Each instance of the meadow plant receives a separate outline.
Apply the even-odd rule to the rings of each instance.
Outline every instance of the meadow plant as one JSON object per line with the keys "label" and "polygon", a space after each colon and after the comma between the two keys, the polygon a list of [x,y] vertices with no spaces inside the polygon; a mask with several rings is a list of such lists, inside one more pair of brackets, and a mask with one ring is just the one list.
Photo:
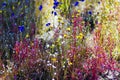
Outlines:
{"label": "meadow plant", "polygon": [[[13,42],[16,42],[11,46],[15,47],[13,49],[13,54],[11,54],[11,60],[4,60],[7,61],[6,67],[3,60],[0,60],[0,75],[2,74],[7,78],[5,79],[18,80],[50,80],[100,80],[104,79],[109,80],[109,79],[118,80],[120,79],[120,69],[119,62],[113,57],[114,49],[118,46],[116,42],[116,40],[113,36],[111,29],[106,32],[106,27],[108,27],[109,26],[104,23],[106,22],[107,24],[107,18],[105,18],[103,23],[101,20],[99,20],[106,16],[105,15],[101,16],[101,14],[101,13],[97,16],[99,17],[100,15],[101,17],[96,24],[94,17],[95,12],[92,10],[86,8],[81,14],[81,10],[76,10],[80,3],[84,3],[85,0],[82,0],[74,2],[73,6],[75,7],[75,10],[71,10],[74,12],[69,12],[69,11],[72,7],[70,3],[73,2],[68,0],[65,2],[62,0],[63,4],[56,0],[54,0],[53,3],[53,10],[52,15],[53,13],[55,18],[59,13],[57,11],[60,7],[61,12],[60,14],[65,16],[66,22],[68,18],[69,20],[69,24],[65,23],[62,19],[58,17],[61,21],[60,21],[58,26],[56,27],[49,22],[45,25],[51,30],[45,31],[40,30],[43,28],[42,19],[42,14],[38,15],[40,14],[38,13],[44,13],[44,6],[41,0],[38,4],[37,1],[35,2],[36,6],[37,6],[38,10],[36,10],[36,16],[39,17],[40,21],[38,20],[37,19],[36,23],[39,24],[40,33],[45,32],[43,34],[53,30],[53,37],[49,40],[45,40],[41,38],[33,38],[36,36],[34,36],[36,28],[36,24],[35,25],[34,20],[29,22],[31,23],[26,23],[28,21],[24,21],[24,26],[23,24],[19,24],[19,22],[15,22],[18,24],[10,24],[14,27],[18,27],[13,29],[13,32],[17,34],[17,33],[21,34],[19,36],[20,39],[17,39]],[[95,44],[91,47],[86,44],[87,38],[88,35],[92,35],[93,43],[89,43],[91,44]],[[16,1],[17,4],[22,6],[22,3],[27,3],[23,1],[18,3]],[[27,24],[29,24],[30,29],[28,31],[27,30]],[[22,14],[16,17],[22,16],[23,18],[25,14]],[[0,54],[0,56],[4,52],[3,50]],[[2,5],[6,6],[6,2]],[[104,11],[107,11],[105,10],[102,11],[108,16]],[[31,2],[30,5],[34,5]],[[67,14],[71,15],[72,16],[68,16]],[[33,18],[32,16],[29,17]],[[28,32],[24,33],[26,31],[27,31]],[[28,7],[28,5],[25,6]],[[110,7],[109,4],[108,7]],[[14,9],[16,9],[15,6]],[[14,16],[14,14],[11,15]],[[28,20],[30,19],[25,19]]]}

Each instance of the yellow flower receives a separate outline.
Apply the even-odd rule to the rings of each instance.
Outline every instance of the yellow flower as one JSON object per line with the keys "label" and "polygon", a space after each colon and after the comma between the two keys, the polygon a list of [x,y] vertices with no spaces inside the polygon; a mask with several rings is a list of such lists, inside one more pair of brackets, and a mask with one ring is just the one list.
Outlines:
{"label": "yellow flower", "polygon": [[64,24],[64,23],[61,19],[61,23]]}
{"label": "yellow flower", "polygon": [[54,48],[55,46],[56,45],[52,44],[51,48]]}
{"label": "yellow flower", "polygon": [[77,11],[80,13],[80,10]]}
{"label": "yellow flower", "polygon": [[60,38],[58,38],[56,42],[58,42],[56,43],[60,42]]}
{"label": "yellow flower", "polygon": [[72,15],[72,19],[74,16],[75,15]]}
{"label": "yellow flower", "polygon": [[58,60],[54,57],[50,59],[54,62],[55,62]]}
{"label": "yellow flower", "polygon": [[74,22],[73,18],[72,20],[72,24]]}
{"label": "yellow flower", "polygon": [[27,8],[27,6],[24,7]]}
{"label": "yellow flower", "polygon": [[27,34],[26,37],[27,38],[30,36]]}
{"label": "yellow flower", "polygon": [[2,10],[0,10],[0,13],[2,13]]}
{"label": "yellow flower", "polygon": [[49,16],[45,16],[45,19],[48,19]]}
{"label": "yellow flower", "polygon": [[65,30],[69,31],[72,29],[68,28]]}
{"label": "yellow flower", "polygon": [[77,14],[76,17],[79,17],[79,14]]}
{"label": "yellow flower", "polygon": [[68,65],[72,65],[72,61],[71,63],[69,60]]}
{"label": "yellow flower", "polygon": [[18,2],[18,5],[20,5],[20,2]]}
{"label": "yellow flower", "polygon": [[15,8],[13,5],[12,7],[13,11]]}
{"label": "yellow flower", "polygon": [[94,59],[96,57],[93,53],[92,56]]}
{"label": "yellow flower", "polygon": [[58,18],[58,22],[62,22],[62,20],[59,16]]}
{"label": "yellow flower", "polygon": [[33,42],[30,43],[32,47],[34,44]]}
{"label": "yellow flower", "polygon": [[81,33],[77,36],[75,37],[78,39],[82,39],[84,35]]}
{"label": "yellow flower", "polygon": [[64,34],[64,38],[67,38],[67,34]]}
{"label": "yellow flower", "polygon": [[110,9],[110,6],[108,5],[106,5],[106,9]]}

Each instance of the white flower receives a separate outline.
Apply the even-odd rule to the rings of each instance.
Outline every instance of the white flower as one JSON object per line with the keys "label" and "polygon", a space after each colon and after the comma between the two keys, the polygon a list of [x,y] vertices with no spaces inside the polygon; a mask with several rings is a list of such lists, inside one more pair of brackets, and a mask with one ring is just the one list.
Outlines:
{"label": "white flower", "polygon": [[62,36],[60,34],[59,38],[62,39]]}
{"label": "white flower", "polygon": [[56,72],[53,74],[56,75]]}
{"label": "white flower", "polygon": [[51,80],[56,80],[54,78]]}
{"label": "white flower", "polygon": [[46,47],[49,48],[50,46],[51,45],[47,44]]}

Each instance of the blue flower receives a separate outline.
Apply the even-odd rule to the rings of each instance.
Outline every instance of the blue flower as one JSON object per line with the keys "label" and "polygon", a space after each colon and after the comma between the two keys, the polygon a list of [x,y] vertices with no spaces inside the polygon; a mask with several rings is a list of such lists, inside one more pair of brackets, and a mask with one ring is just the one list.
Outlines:
{"label": "blue flower", "polygon": [[57,12],[54,12],[55,17],[57,14]]}
{"label": "blue flower", "polygon": [[22,32],[25,30],[24,25],[20,26],[19,27],[19,31]]}
{"label": "blue flower", "polygon": [[56,6],[53,6],[53,9],[56,9]]}
{"label": "blue flower", "polygon": [[4,2],[3,1],[2,6],[7,6],[7,4],[8,3]]}
{"label": "blue flower", "polygon": [[59,3],[57,0],[54,0],[54,4],[53,2],[54,5],[53,8],[56,9],[58,7]]}
{"label": "blue flower", "polygon": [[58,6],[59,4],[59,2],[54,2],[54,6]]}
{"label": "blue flower", "polygon": [[42,10],[43,6],[41,4],[39,7],[40,12]]}
{"label": "blue flower", "polygon": [[74,3],[74,6],[78,6],[79,4],[78,0],[77,2]]}
{"label": "blue flower", "polygon": [[100,2],[97,3],[100,4]]}
{"label": "blue flower", "polygon": [[86,0],[81,0],[79,1],[84,2]]}
{"label": "blue flower", "polygon": [[46,26],[50,26],[51,24],[52,23],[47,23]]}
{"label": "blue flower", "polygon": [[57,0],[54,0],[54,2],[57,2]]}
{"label": "blue flower", "polygon": [[26,3],[29,3],[29,0],[25,0]]}
{"label": "blue flower", "polygon": [[52,13],[55,17],[57,14],[57,12],[52,11]]}
{"label": "blue flower", "polygon": [[12,12],[11,17],[14,17],[14,13],[13,14]]}
{"label": "blue flower", "polygon": [[92,15],[92,11],[89,11],[88,14]]}

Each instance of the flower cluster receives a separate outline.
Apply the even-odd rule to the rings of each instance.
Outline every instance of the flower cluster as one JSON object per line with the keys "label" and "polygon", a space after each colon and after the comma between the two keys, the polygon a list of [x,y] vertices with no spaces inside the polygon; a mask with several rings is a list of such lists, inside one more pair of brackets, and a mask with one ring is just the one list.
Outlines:
{"label": "flower cluster", "polygon": [[[76,1],[72,0],[59,0],[62,2],[58,2],[58,0],[53,1],[51,9],[54,19],[57,18],[58,21],[46,20],[45,25],[47,30],[42,29],[44,24],[42,21],[44,17],[49,15],[44,15],[46,9],[42,1],[37,0],[35,5],[37,9],[40,14],[35,15],[41,19],[32,18],[35,16],[30,14],[29,11],[35,10],[33,8],[34,2],[28,2],[32,0],[26,0],[24,1],[14,2],[14,5],[10,5],[9,2],[2,1],[2,9],[5,10],[0,11],[3,15],[1,19],[1,14],[0,15],[0,20],[2,19],[2,28],[0,26],[0,35],[3,37],[0,37],[0,44],[4,44],[0,48],[0,57],[3,59],[0,59],[0,76],[3,76],[8,80],[8,78],[11,80],[68,80],[104,80],[102,79],[111,80],[120,80],[120,67],[119,63],[120,57],[119,58],[120,48],[119,44],[120,36],[119,34],[120,30],[119,25],[119,21],[120,14],[116,10],[120,11],[119,8],[120,7],[118,3],[113,1],[109,2],[108,0],[99,2],[95,1],[83,0]],[[39,31],[45,35],[38,35],[36,25],[39,27],[40,25]],[[84,3],[88,5],[82,10],[80,5],[84,5]],[[97,9],[99,4],[101,7],[98,11]],[[55,26],[55,22],[59,22],[57,26]],[[55,11],[61,11],[60,14]],[[93,5],[97,5],[96,9]],[[9,11],[10,15],[6,15]],[[7,7],[9,10],[5,11]],[[31,10],[26,10],[29,9],[29,5]],[[16,11],[17,7],[19,11]],[[22,5],[24,2],[25,6]],[[37,35],[34,36],[35,32]],[[10,16],[8,17],[5,16]]]}

